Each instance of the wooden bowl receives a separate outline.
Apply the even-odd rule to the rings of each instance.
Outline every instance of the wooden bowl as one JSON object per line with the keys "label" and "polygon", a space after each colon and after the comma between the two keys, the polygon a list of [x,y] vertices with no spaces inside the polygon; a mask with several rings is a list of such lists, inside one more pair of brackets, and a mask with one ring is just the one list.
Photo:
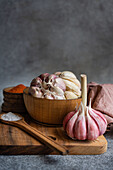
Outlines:
{"label": "wooden bowl", "polygon": [[11,112],[9,111],[13,112],[20,113],[25,113],[27,112],[26,109],[23,98],[23,93],[13,93],[8,91],[14,87],[7,87],[9,88],[4,88],[3,91],[3,95],[4,97],[2,107],[2,111],[5,112]]}
{"label": "wooden bowl", "polygon": [[4,98],[9,99],[23,99],[23,93],[13,93],[8,91],[10,90],[14,87],[7,87],[9,88],[4,88],[3,91]]}
{"label": "wooden bowl", "polygon": [[62,125],[63,120],[66,114],[74,110],[76,105],[78,105],[79,106],[81,102],[81,98],[76,99],[60,100],[55,100],[39,98],[34,97],[28,93],[29,88],[25,88],[23,93],[24,101],[26,108],[31,117],[35,120],[42,123],[50,125]]}

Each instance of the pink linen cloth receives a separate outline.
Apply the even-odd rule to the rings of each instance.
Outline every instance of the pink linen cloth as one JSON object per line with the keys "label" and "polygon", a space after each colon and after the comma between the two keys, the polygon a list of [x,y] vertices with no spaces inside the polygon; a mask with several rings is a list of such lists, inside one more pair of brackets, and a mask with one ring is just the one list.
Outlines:
{"label": "pink linen cloth", "polygon": [[108,124],[113,123],[113,84],[98,84],[94,82],[92,82],[88,84],[88,104],[91,97],[91,104],[92,108],[101,112],[102,112],[107,120]]}

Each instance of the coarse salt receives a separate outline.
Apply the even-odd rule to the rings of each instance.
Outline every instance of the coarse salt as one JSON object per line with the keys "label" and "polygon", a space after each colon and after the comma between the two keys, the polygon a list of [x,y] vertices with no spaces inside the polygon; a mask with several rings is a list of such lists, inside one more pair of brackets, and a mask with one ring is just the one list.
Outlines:
{"label": "coarse salt", "polygon": [[2,119],[8,121],[17,121],[22,119],[23,118],[11,112],[9,112],[7,113],[2,115],[1,118]]}

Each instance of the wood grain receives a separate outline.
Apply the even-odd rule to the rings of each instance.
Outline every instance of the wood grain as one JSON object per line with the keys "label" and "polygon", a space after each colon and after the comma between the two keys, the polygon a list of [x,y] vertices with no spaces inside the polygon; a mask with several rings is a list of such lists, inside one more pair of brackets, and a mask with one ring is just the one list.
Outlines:
{"label": "wood grain", "polygon": [[2,105],[2,111],[5,112],[11,112],[9,111],[14,112],[21,113],[21,112],[25,113],[27,112],[24,102],[23,97],[23,93],[12,93],[8,91],[14,87],[7,87],[9,88],[5,88],[3,91],[4,101]]}
{"label": "wood grain", "polygon": [[60,100],[54,100],[38,98],[34,97],[29,94],[28,93],[28,89],[27,87],[24,91],[23,95],[26,108],[31,117],[36,120],[43,123],[52,124],[62,124],[64,118],[66,114],[75,109],[76,105],[78,105],[79,106],[81,102],[81,98],[76,99]]}
{"label": "wood grain", "polygon": [[[9,155],[23,155],[30,154],[28,155],[37,154],[58,154],[57,152],[53,151],[44,145],[39,142],[34,138],[30,136],[23,131],[15,127],[7,125],[0,123],[0,154]],[[65,133],[62,127],[48,127],[40,125],[37,124],[29,120],[30,121],[28,121],[31,126],[37,129],[43,133],[47,136],[51,137],[53,139],[58,143],[63,146],[65,146],[68,148],[70,156],[71,155],[90,155],[101,154],[107,151],[107,142],[104,136],[101,136],[96,139],[98,140],[92,141],[75,141],[69,138]]]}
{"label": "wood grain", "polygon": [[5,98],[3,99],[4,103],[7,102],[5,103],[16,104],[24,104],[24,100],[19,99],[17,100],[18,99],[9,98]]}
{"label": "wood grain", "polygon": [[[0,120],[3,124],[4,123],[8,125],[11,125],[15,127],[17,127],[23,131],[24,131],[29,134],[29,135],[33,137],[39,141],[43,144],[44,144],[53,150],[57,152],[62,155],[67,155],[69,152],[67,148],[63,146],[62,146],[58,143],[49,137],[45,135],[41,132],[38,129],[34,128],[27,123],[22,116],[21,119],[18,121],[7,121],[2,119],[1,116],[5,114],[5,113],[1,114],[0,115]],[[17,113],[16,115],[18,115]]]}
{"label": "wood grain", "polygon": [[23,112],[26,113],[27,112],[25,107],[17,107],[19,106],[13,107],[15,106],[11,107],[4,106],[4,102],[2,105],[2,111],[5,112],[15,112],[19,113]]}
{"label": "wood grain", "polygon": [[23,93],[12,93],[8,91],[14,87],[7,87],[9,88],[4,88],[3,90],[3,94],[5,98],[10,99],[23,99]]}

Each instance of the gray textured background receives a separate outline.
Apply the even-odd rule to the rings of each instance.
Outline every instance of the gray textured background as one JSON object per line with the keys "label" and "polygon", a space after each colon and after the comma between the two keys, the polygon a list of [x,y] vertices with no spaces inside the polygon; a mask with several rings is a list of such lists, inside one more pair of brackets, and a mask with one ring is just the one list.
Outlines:
{"label": "gray textured background", "polygon": [[[113,0],[101,0],[97,1],[85,0],[9,0],[0,0],[0,88],[1,92],[4,87],[15,85],[22,83],[29,85],[32,78],[44,72],[48,72],[50,73],[61,70],[70,70],[74,72],[80,80],[79,74],[84,73],[88,74],[88,81],[94,81],[102,83],[113,83],[113,67],[112,69],[113,61]],[[78,160],[78,169],[81,164],[81,169],[88,169],[89,165],[86,164],[92,161],[91,168],[95,168],[95,161],[98,162],[97,168],[98,170],[100,165],[102,170],[106,166],[113,166],[113,158],[109,150],[104,156],[87,157],[89,156],[81,157],[66,157],[61,159],[58,157],[49,158],[49,161],[53,160],[51,167],[55,167],[59,168],[64,162],[64,168],[71,166],[75,169],[74,163],[77,165]],[[2,163],[7,165],[6,168],[9,169],[16,166],[18,161],[23,161],[23,165],[29,165],[29,169],[34,163],[34,170],[40,163],[42,168],[49,168],[48,162],[44,163],[45,158],[41,157],[14,157],[1,157]],[[12,159],[12,163],[10,167],[8,165],[8,161],[11,162]],[[103,167],[101,161],[102,161],[106,160]],[[22,166],[18,166],[18,170],[22,168]],[[0,99],[2,102],[2,95],[0,95]],[[44,166],[41,165],[43,161]],[[7,164],[5,161],[6,158]]]}
{"label": "gray textured background", "polygon": [[113,61],[113,1],[111,0],[107,1],[107,0],[94,1],[86,0],[72,0],[68,1],[64,0],[12,0],[0,0],[0,75],[1,85],[11,85],[21,81],[27,83],[35,76],[41,73],[46,72],[52,72],[60,70],[72,70],[79,77],[80,73],[87,73],[89,81],[95,81],[105,83],[109,82],[113,83],[112,75],[113,73],[112,65]]}

